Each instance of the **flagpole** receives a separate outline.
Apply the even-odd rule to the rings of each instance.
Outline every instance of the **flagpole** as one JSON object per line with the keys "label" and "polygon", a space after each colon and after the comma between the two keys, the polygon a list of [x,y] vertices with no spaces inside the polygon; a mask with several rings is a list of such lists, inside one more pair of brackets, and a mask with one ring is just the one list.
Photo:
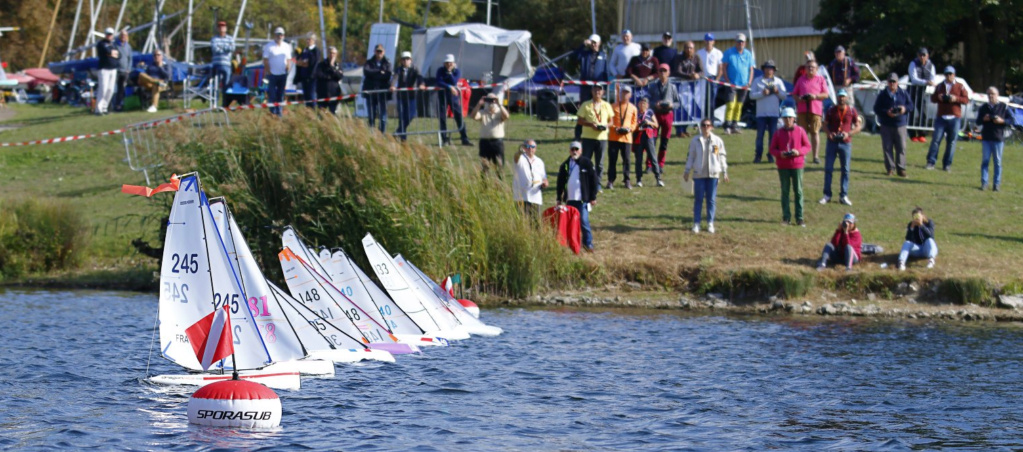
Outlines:
{"label": "flagpole", "polygon": [[233,346],[232,349],[232,356],[231,354],[233,370],[232,375],[232,380],[239,380],[239,374],[238,369],[235,358],[235,354],[233,351]]}

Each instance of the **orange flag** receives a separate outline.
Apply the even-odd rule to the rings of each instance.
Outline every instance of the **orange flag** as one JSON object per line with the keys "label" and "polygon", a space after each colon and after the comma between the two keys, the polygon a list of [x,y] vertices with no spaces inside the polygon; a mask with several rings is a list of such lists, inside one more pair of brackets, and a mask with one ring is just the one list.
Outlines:
{"label": "orange flag", "polygon": [[121,193],[150,197],[154,194],[171,191],[178,191],[180,182],[176,174],[171,176],[169,183],[161,184],[155,190],[145,186],[129,185],[122,185]]}

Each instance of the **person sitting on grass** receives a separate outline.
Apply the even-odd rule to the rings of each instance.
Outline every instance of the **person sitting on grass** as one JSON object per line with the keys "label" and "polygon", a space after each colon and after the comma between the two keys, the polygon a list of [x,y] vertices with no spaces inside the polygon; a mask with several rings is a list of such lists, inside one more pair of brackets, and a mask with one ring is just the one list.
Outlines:
{"label": "person sitting on grass", "polygon": [[830,261],[840,262],[846,266],[846,271],[851,271],[854,264],[861,260],[861,253],[862,239],[861,234],[856,225],[856,217],[851,213],[847,213],[839,225],[829,243],[824,247],[820,261],[818,263],[817,270],[821,271],[827,268]]}
{"label": "person sitting on grass", "polygon": [[899,255],[898,266],[898,271],[904,271],[906,268],[906,262],[909,257],[928,258],[927,268],[933,268],[935,264],[935,258],[939,252],[934,237],[934,222],[925,215],[922,208],[916,207],[912,212],[913,219],[907,226],[906,237]]}

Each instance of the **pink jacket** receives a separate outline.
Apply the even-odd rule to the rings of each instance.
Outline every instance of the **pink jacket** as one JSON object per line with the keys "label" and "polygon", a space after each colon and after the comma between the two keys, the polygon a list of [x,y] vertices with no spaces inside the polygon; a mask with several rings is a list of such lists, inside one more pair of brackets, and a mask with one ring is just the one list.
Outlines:
{"label": "pink jacket", "polygon": [[[769,148],[769,152],[774,158],[778,169],[800,169],[804,168],[805,155],[810,151],[810,143],[807,134],[803,128],[795,124],[792,130],[788,130],[784,128],[778,129],[771,141]],[[791,149],[799,152],[799,155],[795,157],[783,157],[782,153]]]}
{"label": "pink jacket", "polygon": [[[806,101],[799,98],[806,94],[820,95],[819,94],[828,94],[827,83],[823,76],[818,75],[813,78],[808,78],[804,75],[795,82],[793,90],[791,94],[796,103],[798,113],[804,113],[808,112]],[[819,100],[811,100],[809,112],[819,116],[823,116],[823,112],[822,107],[823,101]]]}

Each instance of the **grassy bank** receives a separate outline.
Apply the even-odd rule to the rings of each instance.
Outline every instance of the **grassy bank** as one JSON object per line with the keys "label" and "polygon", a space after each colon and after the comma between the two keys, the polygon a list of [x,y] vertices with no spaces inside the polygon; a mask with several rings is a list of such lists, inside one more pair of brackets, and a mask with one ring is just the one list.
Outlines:
{"label": "grassy bank", "polygon": [[[693,197],[683,188],[682,177],[687,140],[673,139],[669,148],[665,187],[605,190],[591,216],[597,251],[556,267],[604,292],[625,292],[637,284],[645,290],[698,293],[721,292],[737,299],[776,295],[792,297],[823,290],[887,295],[903,281],[943,282],[943,300],[985,302],[996,290],[1015,290],[1023,278],[1015,257],[1023,250],[1023,234],[1018,226],[1023,179],[1015,169],[1023,166],[1018,146],[1006,146],[1002,193],[979,192],[979,142],[960,143],[952,173],[924,170],[926,144],[909,143],[909,179],[889,178],[884,173],[879,137],[864,134],[854,137],[850,197],[855,205],[819,205],[823,176],[822,165],[809,165],[804,178],[807,228],[782,227],[777,173],[770,164],[752,164],[754,134],[749,131],[741,135],[723,137],[729,153],[731,183],[719,187],[716,235],[690,233]],[[427,250],[434,234],[474,234],[473,228],[506,227],[519,221],[500,195],[451,190],[431,179],[422,186],[438,196],[494,205],[461,225],[448,219],[465,213],[435,198],[416,205],[405,202],[416,189],[417,178],[427,177],[418,166],[384,159],[381,175],[367,176],[381,164],[376,158],[402,151],[386,140],[375,141],[360,123],[344,123],[331,129],[309,118],[281,123],[266,120],[264,112],[232,113],[237,136],[227,140],[237,149],[220,155],[209,137],[205,143],[181,144],[187,152],[172,159],[200,157],[198,168],[221,193],[252,193],[251,197],[229,196],[240,221],[252,221],[248,235],[270,234],[266,226],[294,222],[316,243],[336,244],[327,231],[341,223],[372,232],[392,250],[426,263],[432,271],[491,271],[508,257],[506,244],[485,245],[468,239],[468,246],[444,238],[438,248],[479,255],[484,263],[458,268]],[[139,256],[129,244],[132,237],[157,238],[159,216],[167,213],[162,203],[118,194],[119,184],[141,182],[123,161],[123,149],[116,138],[102,138],[74,143],[0,151],[0,195],[19,194],[45,197],[69,197],[86,211],[92,237],[89,253],[100,268],[130,267],[151,260]],[[814,272],[811,266],[842,215],[848,211],[857,214],[865,242],[884,246],[885,253],[867,258],[852,275],[837,271]],[[31,118],[21,129],[0,133],[0,142],[102,130],[131,121],[116,115],[99,118],[65,114],[64,107],[20,107],[12,122]],[[892,270],[912,207],[921,205],[936,222],[940,254],[933,270],[913,261],[905,274]],[[571,127],[513,117],[506,146],[510,157],[517,141],[528,137],[537,139],[553,185],[557,166],[566,156]],[[447,164],[465,173],[443,175],[447,179],[476,176],[476,148],[417,148],[413,154],[425,164]],[[387,187],[386,214],[369,214],[357,196],[328,197],[329,192],[350,194]],[[333,140],[354,140],[371,144],[341,151],[333,162],[298,148],[322,149]],[[566,284],[564,272],[529,280],[547,289]],[[283,125],[305,131],[276,141],[265,133]],[[419,222],[430,225],[414,233],[402,233],[405,225]],[[360,247],[343,240],[344,245],[361,259]],[[295,209],[323,214],[306,218],[294,214]],[[259,166],[281,164],[287,156],[287,170]],[[553,200],[553,190],[545,194],[546,206]],[[536,265],[542,259],[508,265]],[[230,161],[228,155],[244,156],[244,160]],[[502,183],[511,184],[509,168]],[[346,187],[339,182],[366,184]],[[477,125],[469,123],[472,138]],[[280,198],[271,204],[260,200]]]}

